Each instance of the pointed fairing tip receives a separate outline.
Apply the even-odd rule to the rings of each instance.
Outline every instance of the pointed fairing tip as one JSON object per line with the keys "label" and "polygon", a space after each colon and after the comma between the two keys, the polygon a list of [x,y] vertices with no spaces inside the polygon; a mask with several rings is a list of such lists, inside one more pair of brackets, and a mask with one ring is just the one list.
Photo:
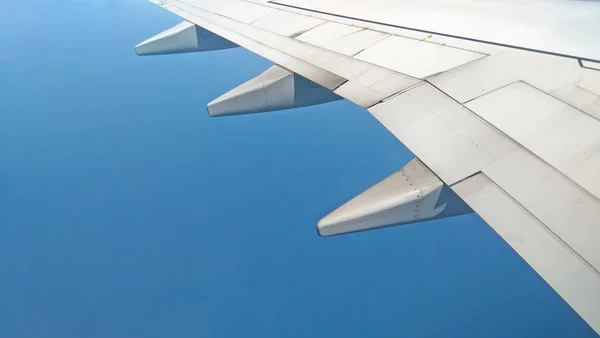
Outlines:
{"label": "pointed fairing tip", "polygon": [[208,114],[212,117],[226,116],[276,111],[320,104],[342,99],[338,95],[325,88],[315,84],[303,77],[287,70],[276,64],[261,74],[224,94],[207,105]]}
{"label": "pointed fairing tip", "polygon": [[460,215],[474,212],[467,205],[428,168],[419,159],[413,159],[403,168],[352,199],[319,221],[316,227],[320,236],[330,236],[379,228],[394,225],[400,225]]}
{"label": "pointed fairing tip", "polygon": [[198,40],[195,24],[185,21],[154,36],[135,46],[136,54],[141,56],[169,54],[190,52],[197,51],[198,47]]}
{"label": "pointed fairing tip", "polygon": [[208,114],[212,117],[237,115],[272,111],[292,108],[294,104],[294,74],[291,72],[278,66],[273,66],[261,74],[224,94],[211,102],[207,106]]}
{"label": "pointed fairing tip", "polygon": [[185,21],[142,42],[135,47],[136,54],[140,56],[172,54],[196,52],[226,49],[237,47],[237,45],[211,32],[188,21]]}

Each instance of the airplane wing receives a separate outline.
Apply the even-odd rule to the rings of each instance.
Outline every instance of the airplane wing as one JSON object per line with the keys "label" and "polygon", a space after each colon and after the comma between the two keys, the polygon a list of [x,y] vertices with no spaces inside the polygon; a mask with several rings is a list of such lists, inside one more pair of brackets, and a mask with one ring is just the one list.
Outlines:
{"label": "airplane wing", "polygon": [[346,99],[366,109],[416,155],[417,159],[323,218],[318,225],[319,234],[326,236],[477,212],[596,332],[600,333],[600,111],[600,44],[596,38],[600,28],[600,2],[547,0],[538,1],[380,0],[280,0],[276,1],[210,0],[151,0],[186,21],[136,46],[138,55],[147,55],[214,50],[240,46],[273,61],[276,65],[207,105],[211,117],[280,110]]}

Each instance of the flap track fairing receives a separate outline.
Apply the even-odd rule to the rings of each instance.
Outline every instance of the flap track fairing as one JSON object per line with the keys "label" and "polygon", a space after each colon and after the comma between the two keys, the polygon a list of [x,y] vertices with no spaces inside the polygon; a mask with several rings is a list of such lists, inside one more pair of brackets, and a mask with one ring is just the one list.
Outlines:
{"label": "flap track fairing", "polygon": [[256,77],[235,88],[209,103],[207,108],[209,115],[214,117],[265,112],[310,106],[343,99],[329,90],[297,74],[291,72],[279,66],[275,65]]}
{"label": "flap track fairing", "polygon": [[185,53],[207,51],[218,50],[238,47],[237,45],[205,29],[187,21],[185,21],[177,25],[152,37],[136,46],[136,53],[141,56]]}
{"label": "flap track fairing", "polygon": [[473,212],[471,208],[463,201],[428,168],[420,160],[415,158],[398,171],[357,196],[328,215],[318,222],[318,231],[321,236],[328,236],[373,229],[393,225],[401,225],[461,215]]}

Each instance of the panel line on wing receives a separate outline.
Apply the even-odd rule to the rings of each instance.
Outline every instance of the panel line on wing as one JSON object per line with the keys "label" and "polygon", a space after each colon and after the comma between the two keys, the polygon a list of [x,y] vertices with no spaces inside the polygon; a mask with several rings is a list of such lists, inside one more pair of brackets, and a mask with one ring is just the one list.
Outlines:
{"label": "panel line on wing", "polygon": [[479,171],[449,186],[454,189],[462,184],[462,183],[472,179],[477,176],[484,176],[488,180],[495,185],[497,189],[501,190],[507,198],[509,198],[512,202],[520,207],[524,213],[527,213],[531,217],[535,219],[540,227],[547,233],[551,236],[563,246],[574,256],[600,277],[600,270],[596,269],[590,262],[583,257],[576,251],[550,228],[540,219],[517,200],[508,192],[500,185],[482,171]]}
{"label": "panel line on wing", "polygon": [[[318,83],[323,86],[331,90],[338,87],[342,83],[348,80],[347,79],[283,52],[279,50],[263,44],[255,40],[223,27],[203,16],[194,15],[184,8],[179,6],[175,6],[170,10],[190,21],[204,21],[198,24],[211,32],[221,35],[235,43],[252,51],[264,57],[269,58],[283,67],[291,70],[314,82]],[[206,12],[205,10],[179,2],[182,6],[190,6],[201,12]],[[297,65],[302,65],[302,68],[290,66],[291,61]],[[224,19],[228,19],[226,17],[218,16]],[[214,15],[218,14],[207,12]]]}
{"label": "panel line on wing", "polygon": [[578,62],[581,67],[584,68],[596,71],[600,71],[600,62],[587,61],[583,59],[578,59]]}
{"label": "panel line on wing", "polygon": [[501,237],[597,332],[600,328],[600,318],[598,314],[600,299],[600,273],[586,260],[581,256],[544,224],[541,220],[486,174],[480,173],[458,184],[453,185],[452,189],[472,207],[494,230]]}
{"label": "panel line on wing", "polygon": [[453,38],[487,44],[516,49],[532,52],[564,57],[584,61],[594,62],[598,63],[600,60],[590,58],[586,58],[575,55],[566,54],[530,48],[501,43],[455,35],[434,31],[415,28],[406,26],[396,25],[388,23],[365,19],[328,12],[303,7],[289,4],[282,3],[275,1],[269,1],[267,2],[275,5],[297,9],[320,14],[368,23],[408,30]]}

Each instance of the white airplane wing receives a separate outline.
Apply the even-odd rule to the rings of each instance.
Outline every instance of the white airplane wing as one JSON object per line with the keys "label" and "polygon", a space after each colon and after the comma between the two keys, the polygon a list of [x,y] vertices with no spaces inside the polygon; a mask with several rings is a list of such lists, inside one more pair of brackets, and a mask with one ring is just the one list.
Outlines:
{"label": "white airplane wing", "polygon": [[279,110],[316,104],[344,98],[366,109],[418,157],[406,166],[326,216],[318,224],[319,233],[325,236],[453,216],[475,211],[531,265],[596,332],[600,332],[600,44],[596,35],[600,32],[600,2],[548,0],[471,1],[451,0],[284,0],[272,1],[212,0],[152,0],[159,5],[185,19],[183,23],[136,46],[137,54],[146,55],[214,50],[241,46],[272,61],[277,65],[207,105],[211,117]]}

